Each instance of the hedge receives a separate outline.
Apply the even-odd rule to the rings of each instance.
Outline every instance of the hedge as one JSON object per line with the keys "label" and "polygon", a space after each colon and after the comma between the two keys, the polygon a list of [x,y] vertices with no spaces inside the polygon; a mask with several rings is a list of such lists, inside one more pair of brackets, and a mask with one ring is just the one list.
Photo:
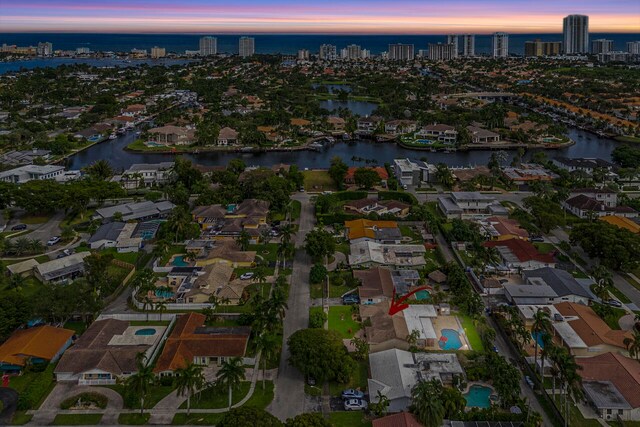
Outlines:
{"label": "hedge", "polygon": [[104,409],[107,407],[108,402],[108,398],[101,394],[94,392],[84,392],[72,397],[66,399],[60,404],[60,408],[65,410],[71,408],[75,406],[81,401],[86,404],[91,403],[99,408]]}
{"label": "hedge", "polygon": [[414,195],[410,193],[405,192],[391,191],[380,191],[378,194],[378,200],[395,200],[409,204],[414,205],[418,204],[418,201]]}

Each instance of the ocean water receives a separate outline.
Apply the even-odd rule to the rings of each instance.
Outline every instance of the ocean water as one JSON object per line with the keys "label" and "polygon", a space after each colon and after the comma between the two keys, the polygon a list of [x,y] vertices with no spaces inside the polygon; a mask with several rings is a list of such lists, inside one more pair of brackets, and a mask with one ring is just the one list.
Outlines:
{"label": "ocean water", "polygon": [[[200,34],[96,34],[74,33],[0,33],[0,44],[16,45],[20,46],[35,45],[39,42],[51,42],[54,49],[73,50],[79,47],[87,47],[94,51],[104,51],[127,52],[134,48],[150,50],[153,46],[165,47],[168,52],[182,53],[186,50],[198,50]],[[256,53],[265,53],[296,54],[299,49],[308,49],[312,52],[317,52],[321,44],[335,44],[339,49],[351,44],[357,44],[375,54],[386,51],[390,43],[403,43],[414,44],[416,50],[427,48],[428,43],[446,42],[446,35],[323,35],[263,34],[259,35],[241,34],[255,37]],[[562,34],[510,34],[509,39],[509,52],[516,54],[523,54],[525,41],[538,38],[544,41],[562,41]],[[640,40],[640,34],[627,34],[615,33],[607,34],[591,33],[591,39],[604,38],[614,40],[614,50],[626,50],[626,42]],[[223,35],[209,34],[218,37],[218,52],[223,53],[238,53],[238,35]],[[491,46],[491,35],[476,35],[476,54],[489,54]]]}

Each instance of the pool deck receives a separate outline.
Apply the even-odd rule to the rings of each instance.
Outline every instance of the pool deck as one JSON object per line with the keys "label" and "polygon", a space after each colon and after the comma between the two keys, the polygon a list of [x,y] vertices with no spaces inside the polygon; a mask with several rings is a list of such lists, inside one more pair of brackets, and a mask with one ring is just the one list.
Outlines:
{"label": "pool deck", "polygon": [[[459,319],[455,316],[438,316],[432,319],[432,323],[437,336],[441,338],[443,329],[450,329],[454,330],[458,332],[463,331],[463,329]],[[460,340],[462,344],[461,348],[458,350],[467,350],[471,349],[470,344],[465,334],[460,334]],[[435,350],[444,351],[440,347],[436,341],[435,346],[427,346],[426,348],[430,350]]]}
{"label": "pool deck", "polygon": [[[127,346],[143,345],[153,346],[162,336],[166,328],[165,326],[130,326],[120,335],[115,335],[110,339],[109,345]],[[152,335],[136,335],[136,331],[153,328],[156,332]]]}

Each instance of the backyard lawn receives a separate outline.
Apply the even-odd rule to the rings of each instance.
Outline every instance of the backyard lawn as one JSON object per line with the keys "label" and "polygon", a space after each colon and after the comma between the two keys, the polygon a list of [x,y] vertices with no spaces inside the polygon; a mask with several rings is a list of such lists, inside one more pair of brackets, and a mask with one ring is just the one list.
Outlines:
{"label": "backyard lawn", "polygon": [[410,226],[404,225],[400,225],[399,228],[402,235],[402,236],[406,237],[410,237],[413,241],[418,240],[420,239],[420,235],[414,231],[414,229]]}
{"label": "backyard lawn", "polygon": [[483,351],[484,347],[481,340],[476,328],[471,318],[465,315],[458,314],[463,328],[465,330],[467,338],[473,350],[478,351]]}
{"label": "backyard lawn", "polygon": [[550,253],[555,250],[556,250],[554,245],[550,243],[544,242],[537,242],[539,243],[534,243],[534,245],[541,254],[546,254]]}
{"label": "backyard lawn", "polygon": [[[25,278],[24,284],[22,285],[21,290],[22,295],[28,298],[34,298],[43,290],[44,286],[39,280],[32,276],[28,276],[30,277]],[[7,285],[0,285],[0,298],[4,292],[16,292],[12,289],[9,289]]]}
{"label": "backyard lawn", "polygon": [[352,338],[357,331],[361,329],[361,324],[352,319],[353,311],[352,306],[333,306],[329,307],[328,320],[328,324],[329,330],[336,330],[342,338]]}
{"label": "backyard lawn", "polygon": [[304,179],[304,186],[306,191],[336,191],[337,189],[333,180],[329,175],[327,170],[311,170],[309,171],[303,171]]}
{"label": "backyard lawn", "polygon": [[329,383],[329,388],[331,396],[336,396],[340,395],[343,390],[348,389],[359,389],[363,391],[367,390],[368,380],[368,365],[367,361],[357,361],[357,368],[354,372],[350,380],[347,384],[342,384],[335,382]]}

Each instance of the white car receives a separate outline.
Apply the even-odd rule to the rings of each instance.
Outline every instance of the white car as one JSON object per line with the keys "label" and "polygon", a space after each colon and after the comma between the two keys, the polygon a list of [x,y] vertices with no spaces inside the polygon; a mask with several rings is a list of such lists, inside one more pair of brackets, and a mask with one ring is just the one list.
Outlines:
{"label": "white car", "polygon": [[346,411],[361,410],[365,410],[367,407],[367,403],[365,400],[361,399],[349,399],[344,401],[344,408]]}
{"label": "white car", "polygon": [[55,236],[51,238],[47,241],[47,246],[52,246],[60,242],[60,240],[61,240],[59,236]]}
{"label": "white car", "polygon": [[240,277],[241,280],[250,280],[254,275],[254,273],[252,272],[249,272],[242,274]]}

